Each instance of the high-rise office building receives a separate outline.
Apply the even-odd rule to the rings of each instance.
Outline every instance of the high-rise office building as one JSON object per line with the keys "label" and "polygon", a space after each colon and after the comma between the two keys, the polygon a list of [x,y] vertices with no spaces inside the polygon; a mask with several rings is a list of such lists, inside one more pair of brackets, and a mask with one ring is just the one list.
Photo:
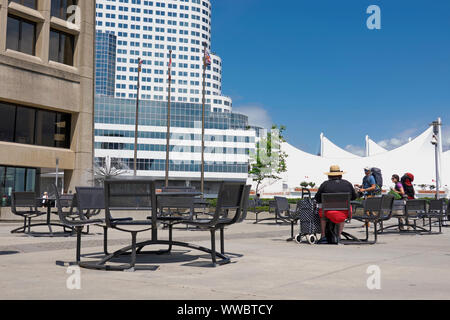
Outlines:
{"label": "high-rise office building", "polygon": [[0,0],[0,192],[1,206],[9,206],[12,192],[17,191],[35,191],[39,193],[51,190],[47,183],[56,183],[56,165],[60,173],[64,172],[64,184],[59,178],[59,186],[61,191],[75,190],[75,186],[90,184],[92,179],[92,137],[94,98],[93,92],[94,80],[94,46],[95,0]]}
{"label": "high-rise office building", "polygon": [[[175,0],[145,1],[97,0],[97,39],[105,39],[97,42],[97,58],[108,56],[107,51],[116,46],[115,65],[103,58],[96,63],[97,73],[96,84],[98,89],[108,87],[107,74],[115,68],[115,94],[97,91],[95,106],[95,157],[97,165],[121,168],[124,174],[133,174],[135,114],[138,73],[138,58],[144,59],[140,81],[139,122],[137,166],[138,175],[153,176],[162,185],[165,175],[167,116],[168,104],[168,76],[169,50],[172,50],[171,117],[171,127],[169,163],[169,177],[171,185],[188,184],[199,187],[201,156],[203,42],[207,43],[208,53],[211,47],[211,4],[209,0],[204,1],[192,0],[187,1]],[[248,176],[249,154],[255,149],[255,130],[249,126],[247,116],[233,113],[231,99],[221,95],[222,62],[220,57],[210,53],[211,63],[206,72],[205,153],[205,193],[213,193],[218,188],[214,181],[233,180],[246,180]]]}
{"label": "high-rise office building", "polygon": [[[143,60],[140,94],[140,99],[159,101],[167,101],[168,95],[168,85],[167,68],[169,60],[169,50],[172,50],[172,71],[171,100],[175,102],[202,103],[203,42],[211,51],[211,0],[162,0],[154,1],[132,0],[97,0],[97,16],[96,29],[104,33],[114,33],[117,37],[117,57],[115,89],[115,98],[136,98],[137,84],[137,71],[138,57]],[[222,95],[222,59],[217,55],[210,52],[211,64],[206,71],[206,102],[213,111],[231,112],[232,102],[230,98]]]}

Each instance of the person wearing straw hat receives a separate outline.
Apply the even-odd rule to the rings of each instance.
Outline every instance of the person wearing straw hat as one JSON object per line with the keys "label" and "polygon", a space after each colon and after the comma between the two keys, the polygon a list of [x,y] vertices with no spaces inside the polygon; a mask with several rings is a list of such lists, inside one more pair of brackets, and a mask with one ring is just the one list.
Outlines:
{"label": "person wearing straw hat", "polygon": [[[331,165],[329,172],[324,173],[328,176],[328,180],[322,183],[318,191],[315,196],[316,202],[320,204],[322,200],[322,193],[351,193],[351,200],[355,200],[357,197],[355,190],[350,182],[341,178],[346,172],[342,171],[338,165]],[[348,217],[349,212],[345,211],[327,211],[324,218],[322,210],[323,209],[319,209],[319,213],[321,220],[321,239],[317,242],[320,244],[328,243],[328,240],[325,235],[326,221],[325,217],[334,223],[339,225],[339,230],[338,239],[344,229],[345,221]]]}

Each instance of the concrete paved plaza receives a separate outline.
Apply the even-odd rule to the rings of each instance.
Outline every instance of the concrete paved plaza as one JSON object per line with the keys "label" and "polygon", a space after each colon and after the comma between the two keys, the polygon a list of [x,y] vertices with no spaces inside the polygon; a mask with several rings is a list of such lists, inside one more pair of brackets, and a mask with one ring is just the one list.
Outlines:
{"label": "concrete paved plaza", "polygon": [[[234,300],[297,299],[450,299],[450,228],[444,228],[441,235],[393,234],[380,235],[378,244],[353,246],[317,245],[284,241],[290,234],[290,225],[277,225],[272,221],[265,221],[254,225],[252,219],[232,226],[225,231],[226,251],[232,254],[232,263],[213,268],[208,254],[187,248],[175,247],[172,255],[143,255],[138,258],[138,263],[159,266],[156,271],[110,272],[80,269],[81,289],[68,289],[67,280],[73,275],[63,262],[75,261],[76,236],[66,237],[56,233],[53,237],[10,234],[10,230],[21,224],[0,222],[0,299],[216,299]],[[102,227],[91,227],[91,234],[82,237],[82,260],[89,260],[100,257],[102,253]],[[192,242],[210,248],[209,232],[176,229],[174,233],[174,240]],[[110,230],[110,249],[117,249],[130,243],[129,233]],[[350,233],[363,237],[361,222],[355,221],[345,229]],[[376,287],[375,275],[378,267],[380,272],[380,289],[369,289],[366,282]],[[159,238],[166,239],[168,234],[167,230],[159,230]],[[138,234],[138,240],[144,240],[148,233]],[[36,231],[47,231],[45,227],[37,227]],[[54,231],[62,231],[55,227]]]}

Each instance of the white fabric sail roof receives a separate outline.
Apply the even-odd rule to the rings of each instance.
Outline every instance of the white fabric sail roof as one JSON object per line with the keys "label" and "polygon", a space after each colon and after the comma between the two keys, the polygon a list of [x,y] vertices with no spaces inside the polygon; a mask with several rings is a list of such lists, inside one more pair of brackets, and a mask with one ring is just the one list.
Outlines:
{"label": "white fabric sail roof", "polygon": [[[262,189],[262,193],[274,193],[283,191],[282,184],[287,184],[289,190],[299,187],[302,181],[315,182],[317,186],[328,178],[324,173],[328,171],[330,166],[334,164],[339,165],[346,173],[343,178],[354,184],[361,184],[365,167],[377,167],[381,169],[383,176],[384,188],[387,189],[392,186],[390,178],[392,174],[397,174],[401,176],[407,172],[413,173],[415,177],[414,184],[434,184],[435,176],[436,172],[435,167],[435,153],[434,146],[430,143],[433,134],[432,127],[431,127],[416,138],[405,144],[393,150],[365,157],[354,156],[351,158],[341,158],[344,154],[340,152],[335,154],[335,157],[322,157],[310,154],[298,149],[287,143],[282,144],[282,150],[288,154],[287,161],[287,171],[280,176],[283,178],[275,182],[269,183]],[[443,188],[446,185],[450,186],[450,152],[442,153],[442,168],[441,179]]]}
{"label": "white fabric sail roof", "polygon": [[441,156],[441,175],[442,183],[441,185],[445,188],[446,188],[450,189],[450,149],[449,151],[443,152]]}
{"label": "white fabric sail roof", "polygon": [[367,147],[367,156],[371,156],[379,154],[386,152],[388,152],[388,150],[384,148],[379,145],[374,141],[372,139],[368,138],[366,142],[367,144],[366,149]]}
{"label": "white fabric sail roof", "polygon": [[339,147],[326,137],[322,135],[322,157],[326,158],[337,159],[343,159],[360,158],[360,156],[354,154],[343,149]]}

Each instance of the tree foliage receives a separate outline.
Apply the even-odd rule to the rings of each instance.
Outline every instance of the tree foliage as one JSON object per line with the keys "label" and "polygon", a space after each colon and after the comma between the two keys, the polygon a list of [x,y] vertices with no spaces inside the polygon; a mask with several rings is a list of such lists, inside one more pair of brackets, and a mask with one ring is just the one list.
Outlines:
{"label": "tree foliage", "polygon": [[281,150],[281,145],[285,140],[282,133],[286,130],[285,126],[281,126],[273,125],[271,130],[264,139],[262,137],[256,145],[256,152],[250,155],[250,163],[251,167],[249,171],[249,174],[256,183],[256,193],[259,193],[259,189],[263,181],[270,179],[273,180],[277,180],[281,179],[280,174],[287,171],[287,167],[286,162],[287,154]]}

